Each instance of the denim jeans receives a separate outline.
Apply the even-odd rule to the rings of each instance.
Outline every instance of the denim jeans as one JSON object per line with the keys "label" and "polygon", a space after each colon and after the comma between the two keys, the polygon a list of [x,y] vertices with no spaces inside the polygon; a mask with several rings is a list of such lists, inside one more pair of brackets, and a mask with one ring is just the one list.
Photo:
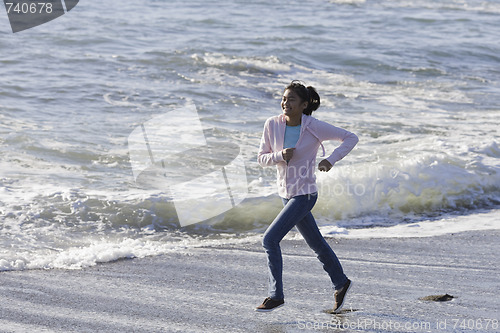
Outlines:
{"label": "denim jeans", "polygon": [[343,287],[348,280],[336,255],[321,234],[311,211],[317,200],[317,193],[298,196],[288,199],[283,199],[284,207],[282,210],[265,232],[262,243],[267,255],[267,259],[269,272],[269,297],[276,299],[284,299],[282,276],[283,264],[280,246],[280,242],[289,231],[295,226],[302,235],[308,245],[316,254],[319,260],[322,262],[324,270],[328,273],[333,285],[334,289],[339,289]]}

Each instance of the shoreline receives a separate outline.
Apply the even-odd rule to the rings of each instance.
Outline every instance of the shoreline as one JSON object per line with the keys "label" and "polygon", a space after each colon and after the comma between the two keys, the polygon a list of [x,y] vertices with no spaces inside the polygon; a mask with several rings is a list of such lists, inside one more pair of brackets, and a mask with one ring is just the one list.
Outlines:
{"label": "shoreline", "polygon": [[[452,332],[496,331],[500,302],[496,293],[500,288],[500,268],[495,264],[500,248],[500,230],[487,230],[420,238],[369,238],[363,239],[327,238],[354,284],[346,300],[343,314],[333,315],[324,312],[333,306],[333,291],[327,276],[314,254],[301,239],[286,239],[282,241],[284,264],[285,307],[269,313],[258,313],[253,310],[267,295],[267,275],[265,255],[259,242],[244,244],[198,247],[159,256],[117,261],[79,270],[51,270],[13,271],[0,273],[0,332],[257,332],[354,331],[377,332],[425,331]],[[422,301],[418,298],[446,293],[455,297],[451,301],[443,302]]]}

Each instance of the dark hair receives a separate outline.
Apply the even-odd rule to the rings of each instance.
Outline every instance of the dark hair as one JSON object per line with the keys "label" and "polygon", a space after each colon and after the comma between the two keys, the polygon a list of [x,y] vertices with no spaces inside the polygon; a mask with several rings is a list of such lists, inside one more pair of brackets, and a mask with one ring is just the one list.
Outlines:
{"label": "dark hair", "polygon": [[317,110],[320,105],[320,99],[319,95],[314,87],[310,86],[305,86],[301,81],[297,80],[293,80],[284,90],[292,90],[300,97],[302,101],[308,101],[308,106],[304,109],[303,113],[307,115],[311,115],[313,111]]}

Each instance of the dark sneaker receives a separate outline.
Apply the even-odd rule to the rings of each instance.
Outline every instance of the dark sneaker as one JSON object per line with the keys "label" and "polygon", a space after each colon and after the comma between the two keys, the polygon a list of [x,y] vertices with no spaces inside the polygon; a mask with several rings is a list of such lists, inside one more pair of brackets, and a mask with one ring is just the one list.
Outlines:
{"label": "dark sneaker", "polygon": [[274,300],[269,297],[267,297],[262,304],[255,309],[255,311],[262,312],[269,312],[280,307],[284,305],[284,301],[283,299],[279,300]]}
{"label": "dark sneaker", "polygon": [[342,307],[344,303],[345,297],[347,293],[352,285],[352,281],[348,279],[346,284],[340,289],[335,291],[334,296],[335,303],[334,304],[333,313],[338,313],[339,311]]}

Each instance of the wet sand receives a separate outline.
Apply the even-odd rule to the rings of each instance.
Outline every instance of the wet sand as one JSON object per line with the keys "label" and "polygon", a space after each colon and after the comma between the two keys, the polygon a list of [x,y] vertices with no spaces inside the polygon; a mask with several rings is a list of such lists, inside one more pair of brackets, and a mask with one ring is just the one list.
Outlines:
{"label": "wet sand", "polygon": [[[332,291],[326,274],[312,252],[302,240],[283,240],[285,307],[270,313],[258,313],[253,310],[265,298],[267,290],[266,258],[259,242],[229,246],[193,248],[162,256],[119,261],[81,270],[40,270],[0,273],[0,332],[313,332],[497,332],[500,309],[500,266],[497,261],[500,250],[500,231],[488,230],[421,238],[328,239],[341,261],[347,274],[354,282],[342,313],[335,315],[326,313],[333,306]],[[452,294],[453,300],[443,302],[423,301],[422,296]]]}

